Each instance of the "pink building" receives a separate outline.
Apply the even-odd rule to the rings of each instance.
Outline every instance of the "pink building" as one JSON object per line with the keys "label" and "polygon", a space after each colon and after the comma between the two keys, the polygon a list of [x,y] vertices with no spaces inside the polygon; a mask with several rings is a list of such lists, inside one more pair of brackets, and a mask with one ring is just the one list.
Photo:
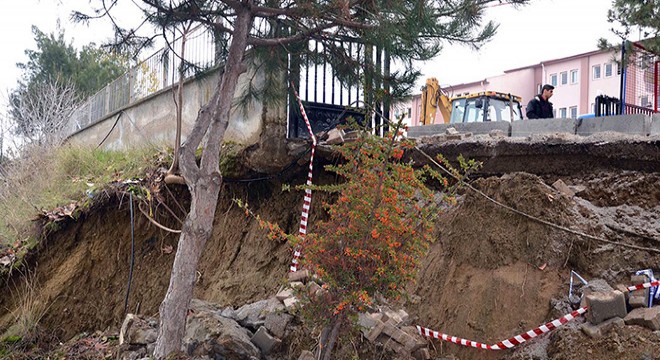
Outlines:
{"label": "pink building", "polygon": [[[504,74],[473,82],[453,85],[443,87],[450,97],[465,93],[470,93],[488,90],[514,94],[522,97],[523,114],[528,101],[539,92],[541,86],[547,83],[555,86],[554,95],[551,99],[555,112],[555,117],[562,118],[575,118],[579,115],[594,112],[594,102],[597,95],[605,95],[619,98],[621,81],[615,56],[619,55],[606,51],[593,51],[564,58],[550,60],[524,67],[504,71]],[[421,108],[421,94],[416,94],[407,102],[403,102],[394,106],[393,114],[404,114],[409,125],[414,126],[419,125],[419,119]],[[442,115],[437,111],[435,123],[443,123]]]}

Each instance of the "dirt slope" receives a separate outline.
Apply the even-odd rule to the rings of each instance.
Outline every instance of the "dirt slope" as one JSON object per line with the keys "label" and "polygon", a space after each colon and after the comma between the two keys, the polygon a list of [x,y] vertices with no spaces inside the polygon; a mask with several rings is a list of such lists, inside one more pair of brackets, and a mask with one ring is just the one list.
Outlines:
{"label": "dirt slope", "polygon": [[[574,269],[589,279],[599,277],[613,283],[625,283],[631,272],[643,268],[660,269],[660,256],[589,240],[516,214],[466,188],[458,206],[439,216],[437,239],[421,268],[417,285],[411,288],[413,295],[406,307],[421,325],[472,340],[493,343],[530,329],[563,313],[553,306],[567,295],[569,269]],[[126,198],[110,197],[75,222],[71,221],[62,230],[51,235],[39,253],[32,259],[41,301],[49,306],[43,322],[47,329],[64,340],[80,332],[116,328],[123,316],[131,250],[130,214]],[[516,209],[549,222],[617,242],[657,248],[660,234],[660,175],[656,172],[612,170],[606,172],[568,175],[561,173],[561,179],[578,190],[576,197],[565,196],[550,186],[560,176],[545,174],[541,177],[522,172],[476,179],[473,185],[494,199]],[[195,296],[221,304],[237,306],[272,295],[282,282],[290,261],[290,251],[287,245],[266,240],[263,231],[231,202],[233,198],[247,199],[252,209],[266,219],[276,221],[289,231],[297,229],[302,195],[297,191],[282,191],[282,184],[300,184],[307,178],[304,167],[279,180],[225,185],[217,209],[214,232],[200,264]],[[154,315],[167,288],[170,269],[178,236],[159,229],[137,213],[135,224],[135,266],[128,306],[129,311]],[[516,352],[487,353],[450,344],[436,344],[437,354],[452,354],[461,359],[531,358],[536,359],[574,359],[573,353],[591,354],[592,358],[609,358],[596,341],[590,340],[579,332],[570,331],[544,337]],[[0,298],[0,329],[6,328],[15,317],[9,309],[15,309],[19,299],[20,277],[14,277],[5,285]],[[620,350],[641,356],[644,342],[623,342]],[[160,207],[155,215],[163,225],[173,228],[181,226]],[[321,214],[323,197],[317,192],[314,196],[311,223]],[[332,182],[333,176],[316,170],[315,182]],[[179,203],[187,204],[185,191],[175,190]],[[653,340],[650,331],[639,329],[639,336]],[[576,352],[575,347],[590,349],[592,353]],[[174,210],[178,206],[168,196],[168,205]]]}

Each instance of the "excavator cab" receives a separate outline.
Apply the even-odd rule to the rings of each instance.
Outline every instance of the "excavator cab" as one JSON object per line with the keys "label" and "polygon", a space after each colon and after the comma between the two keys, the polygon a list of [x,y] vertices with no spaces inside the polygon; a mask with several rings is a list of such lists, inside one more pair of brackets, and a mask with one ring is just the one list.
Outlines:
{"label": "excavator cab", "polygon": [[491,91],[488,91],[471,94],[467,94],[453,98],[451,104],[451,110],[450,123],[463,123],[476,122],[499,121],[509,121],[522,120],[522,108],[520,104],[521,98],[517,96]]}

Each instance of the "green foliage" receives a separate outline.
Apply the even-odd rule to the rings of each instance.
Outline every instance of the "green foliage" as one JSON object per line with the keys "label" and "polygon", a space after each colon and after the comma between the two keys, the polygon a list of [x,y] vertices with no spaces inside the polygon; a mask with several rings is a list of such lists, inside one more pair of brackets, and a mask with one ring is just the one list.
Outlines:
{"label": "green foliage", "polygon": [[[618,26],[612,29],[612,32],[623,40],[633,40],[639,36],[643,39],[642,44],[648,50],[660,55],[660,0],[612,0],[612,7],[608,12],[608,21]],[[599,44],[600,48],[607,48],[612,46],[602,38]]]}
{"label": "green foliage", "polygon": [[147,168],[155,165],[155,149],[148,148],[132,150],[128,152],[113,151],[72,146],[64,146],[59,148],[34,148],[21,159],[5,166],[3,170],[6,174],[4,181],[5,186],[0,189],[0,213],[4,214],[0,220],[0,241],[5,245],[34,246],[27,240],[32,238],[31,221],[41,210],[48,210],[75,202],[80,206],[85,206],[80,200],[85,199],[87,194],[103,188],[106,184],[116,180],[133,178],[143,175]]}
{"label": "green foliage", "polygon": [[16,64],[23,72],[19,90],[29,91],[33,84],[55,81],[70,81],[74,86],[81,97],[88,97],[125,72],[128,68],[126,59],[122,56],[105,52],[92,43],[88,44],[78,51],[66,40],[64,31],[60,29],[53,33],[45,34],[34,25],[32,29],[37,46],[36,50],[29,49],[25,50],[28,62]]}
{"label": "green foliage", "polygon": [[[434,220],[439,214],[443,204],[456,202],[448,180],[429,167],[415,169],[412,163],[404,160],[405,151],[414,148],[414,143],[407,140],[398,141],[394,134],[390,133],[383,138],[364,134],[356,141],[336,147],[344,159],[339,165],[326,165],[326,169],[336,173],[346,181],[339,184],[312,186],[315,191],[325,191],[338,194],[335,202],[325,205],[329,218],[311,225],[312,231],[302,238],[284,233],[280,227],[257,217],[262,227],[268,229],[270,239],[278,240],[287,239],[293,246],[302,248],[301,266],[312,271],[324,282],[322,294],[308,294],[304,291],[298,295],[303,298],[302,314],[315,324],[329,328],[351,324],[359,314],[371,307],[377,294],[395,300],[405,293],[404,287],[414,281],[421,258],[426,254],[429,244],[434,241]],[[437,181],[444,190],[438,194],[425,185],[430,180]],[[459,160],[463,168],[475,167],[472,161]],[[247,213],[251,214],[246,204],[236,201]],[[454,176],[460,176],[460,171],[449,168]]]}
{"label": "green foliage", "polygon": [[[123,57],[108,53],[96,47],[93,43],[85,46],[78,52],[65,38],[64,31],[58,28],[57,33],[45,34],[33,25],[32,29],[37,48],[25,50],[28,62],[16,64],[22,71],[22,77],[17,86],[9,95],[9,115],[14,124],[13,129],[15,133],[30,139],[41,138],[42,133],[54,132],[60,129],[54,123],[60,124],[67,120],[77,103],[92,95],[125,72],[129,66]],[[43,96],[47,97],[48,101],[44,101]]]}

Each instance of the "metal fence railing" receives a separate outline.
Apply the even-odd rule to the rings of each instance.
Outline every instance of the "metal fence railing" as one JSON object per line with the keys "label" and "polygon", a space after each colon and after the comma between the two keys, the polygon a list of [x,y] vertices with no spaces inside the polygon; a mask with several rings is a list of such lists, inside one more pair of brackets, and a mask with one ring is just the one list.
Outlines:
{"label": "metal fence railing", "polygon": [[[74,113],[63,130],[66,137],[94,124],[111,114],[121,109],[147,97],[178,82],[179,78],[179,67],[182,61],[181,55],[182,38],[178,37],[167,46],[159,50],[140,62],[118,78],[107,85],[84,102]],[[185,61],[193,66],[185,68],[184,77],[189,78],[198,72],[213,67],[216,63],[216,48],[212,33],[206,27],[200,26],[188,32],[186,37],[185,52]]]}

